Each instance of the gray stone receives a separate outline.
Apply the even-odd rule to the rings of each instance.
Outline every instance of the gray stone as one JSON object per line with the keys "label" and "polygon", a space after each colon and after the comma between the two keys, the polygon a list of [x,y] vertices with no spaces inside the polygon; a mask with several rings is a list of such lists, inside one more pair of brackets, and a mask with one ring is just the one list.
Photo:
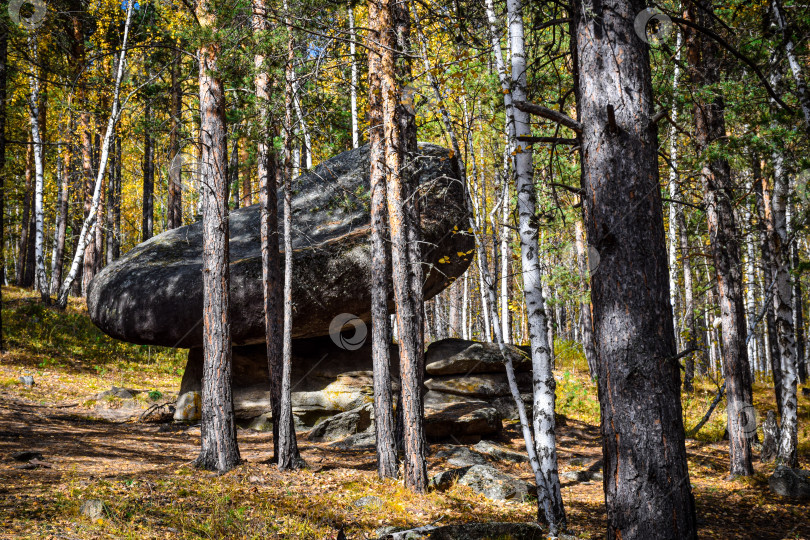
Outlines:
{"label": "gray stone", "polygon": [[100,500],[86,500],[81,504],[80,511],[81,515],[93,521],[104,518],[106,511],[106,506],[104,502]]}
{"label": "gray stone", "polygon": [[[435,540],[471,540],[494,539],[525,540],[539,540],[546,537],[543,528],[536,523],[472,523],[438,526],[428,526],[402,531],[390,526],[384,533],[379,535],[378,540],[418,540],[422,539]],[[573,538],[561,534],[560,538]],[[378,529],[378,533],[383,530]]]}
{"label": "gray stone", "polygon": [[263,413],[252,420],[248,427],[249,429],[260,432],[272,432],[273,428],[272,416],[271,413]]}
{"label": "gray stone", "polygon": [[[431,343],[426,352],[426,370],[428,374],[433,376],[446,375],[464,375],[474,373],[506,373],[502,354],[499,347],[496,343],[485,343],[454,338],[449,338]],[[531,371],[531,360],[526,350],[507,344],[507,353],[512,360],[516,372],[526,372]]]}
{"label": "gray stone", "polygon": [[501,447],[490,441],[483,440],[472,446],[476,451],[489,456],[499,461],[504,462],[521,463],[530,461],[529,460],[528,456],[522,453],[517,452]]}
{"label": "gray stone", "polygon": [[[501,414],[504,419],[513,420],[519,420],[519,416],[516,404],[513,397],[511,395],[507,395],[488,400]],[[521,393],[521,396],[528,419],[532,417],[533,405],[533,395],[530,393]],[[527,390],[524,386],[523,391]]]}
{"label": "gray stone", "polygon": [[184,393],[177,399],[175,406],[175,412],[173,416],[175,421],[194,422],[201,420],[201,396],[200,392],[194,391]]}
{"label": "gray stone", "polygon": [[[351,313],[370,322],[370,290],[369,145],[330,158],[294,181],[293,216],[293,338],[327,336],[332,319],[340,313]],[[139,245],[102,270],[89,285],[87,304],[91,320],[109,336],[135,343],[188,348],[202,346],[202,222],[164,232]],[[472,235],[466,233],[469,216],[465,187],[461,181],[457,162],[444,147],[420,143],[415,175],[420,185],[419,204],[424,242],[423,256],[426,273],[424,284],[425,300],[437,295],[468,268],[474,248]],[[265,338],[262,285],[259,204],[230,212],[229,223],[231,336],[234,345],[262,343]]]}
{"label": "gray stone", "polygon": [[425,408],[425,432],[427,437],[435,439],[444,439],[451,436],[467,438],[471,436],[479,438],[483,436],[488,436],[499,433],[502,429],[502,421],[499,412],[484,401],[471,401],[462,403],[456,403],[440,408]]}
{"label": "gray stone", "polygon": [[334,442],[329,445],[330,447],[342,450],[368,450],[376,447],[376,435],[373,428],[370,428],[363,432],[351,435],[341,440]]}
{"label": "gray stone", "polygon": [[96,399],[117,398],[125,400],[129,400],[133,399],[135,395],[139,393],[137,390],[124,388],[120,387],[112,386],[110,389],[97,394]]}
{"label": "gray stone", "polygon": [[[505,374],[485,374],[476,374],[433,377],[425,381],[426,388],[433,391],[483,399],[490,399],[502,396],[511,396],[507,378]],[[531,374],[527,373],[517,374],[517,383],[521,392],[530,391],[531,387]]]}
{"label": "gray stone", "polygon": [[536,495],[536,488],[530,484],[506,474],[489,465],[473,465],[473,466],[456,469],[440,473],[431,479],[430,485],[441,491],[448,489],[455,483],[467,486],[488,498],[495,500],[511,500],[524,501],[530,495]]}
{"label": "gray stone", "polygon": [[311,441],[316,442],[322,442],[335,441],[368,430],[373,424],[373,405],[369,403],[355,409],[337,414],[318,423],[311,431],[307,438]]}
{"label": "gray stone", "polygon": [[33,376],[29,375],[24,375],[26,376],[21,376],[19,380],[21,384],[22,384],[27,387],[31,387],[35,384]]}
{"label": "gray stone", "polygon": [[793,469],[779,464],[769,479],[768,483],[771,491],[781,496],[804,501],[810,499],[810,471],[806,471],[798,469]]}
{"label": "gray stone", "polygon": [[455,445],[449,445],[435,454],[435,458],[445,459],[449,465],[456,467],[465,467],[475,465],[486,465],[488,462],[485,456],[477,452],[471,450],[465,446]]}
{"label": "gray stone", "polygon": [[363,508],[381,508],[384,504],[384,500],[378,497],[374,496],[365,496],[358,499],[353,502],[353,506]]}

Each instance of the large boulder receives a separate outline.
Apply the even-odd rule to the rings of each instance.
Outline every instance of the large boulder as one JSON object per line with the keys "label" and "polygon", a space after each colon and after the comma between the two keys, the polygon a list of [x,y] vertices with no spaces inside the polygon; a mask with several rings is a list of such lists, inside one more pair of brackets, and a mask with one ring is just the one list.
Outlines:
{"label": "large boulder", "polygon": [[[294,180],[293,213],[293,338],[328,335],[332,318],[346,312],[370,321],[370,287],[369,146],[342,153]],[[202,223],[198,222],[159,235],[139,245],[100,272],[91,283],[88,292],[88,311],[94,323],[112,337],[135,343],[187,348],[202,346]],[[415,175],[419,182],[419,204],[424,241],[423,256],[426,272],[424,291],[426,299],[437,294],[467,269],[473,250],[473,237],[466,233],[469,218],[465,187],[459,179],[458,164],[446,148],[420,143]],[[264,342],[263,305],[259,208],[258,204],[229,213],[231,339],[236,346]]]}
{"label": "large boulder", "polygon": [[[495,343],[485,343],[454,338],[447,338],[430,344],[426,352],[426,372],[432,376],[437,376],[479,373],[505,373],[503,358],[499,345]],[[506,344],[507,355],[511,358],[516,372],[526,372],[531,371],[531,361],[529,347],[520,347]]]}
{"label": "large boulder", "polygon": [[536,496],[536,489],[533,485],[501,472],[491,465],[473,465],[440,473],[431,479],[430,485],[441,491],[448,489],[455,484],[464,485],[492,500],[510,500],[525,501],[529,495]]}
{"label": "large boulder", "polygon": [[810,501],[810,471],[806,471],[798,469],[792,469],[782,465],[778,465],[768,482],[771,490],[778,495],[789,498],[804,501]]}

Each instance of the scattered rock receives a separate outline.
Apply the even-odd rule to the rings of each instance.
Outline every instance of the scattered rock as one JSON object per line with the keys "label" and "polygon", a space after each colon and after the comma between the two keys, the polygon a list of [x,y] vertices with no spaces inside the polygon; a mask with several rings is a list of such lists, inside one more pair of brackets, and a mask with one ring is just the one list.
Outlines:
{"label": "scattered rock", "polygon": [[[538,540],[546,537],[541,526],[536,523],[468,523],[455,525],[437,526],[427,526],[398,532],[393,526],[385,529],[394,529],[379,536],[377,540],[409,540],[413,539],[446,540],[475,540],[501,538],[513,540]],[[561,534],[560,538],[571,538]]]}
{"label": "scattered rock", "polygon": [[248,428],[255,431],[264,432],[272,432],[273,428],[272,415],[271,413],[264,413],[253,419],[249,425]]}
{"label": "scattered rock", "polygon": [[334,441],[348,437],[365,431],[372,426],[373,418],[373,407],[370,403],[352,410],[344,412],[323,420],[314,427],[307,438],[311,441],[316,442]]}
{"label": "scattered rock", "polygon": [[425,408],[425,432],[427,437],[435,439],[444,439],[450,436],[461,437],[477,437],[488,436],[499,433],[502,429],[502,420],[499,412],[484,401],[471,401],[452,404],[442,408]]}
{"label": "scattered rock", "polygon": [[[495,343],[484,343],[453,338],[449,338],[431,343],[426,352],[426,370],[428,374],[434,376],[479,373],[506,373],[502,355],[499,346]],[[507,353],[511,358],[516,372],[526,372],[531,371],[531,361],[528,352],[507,344]]]}
{"label": "scattered rock", "polygon": [[353,506],[363,508],[381,508],[384,504],[384,500],[378,497],[374,496],[365,496],[358,499],[353,502]]}
{"label": "scattered rock", "polygon": [[125,400],[129,400],[133,399],[135,395],[139,393],[137,390],[118,387],[113,386],[109,390],[97,394],[96,399],[101,400],[107,398],[119,398]]}
{"label": "scattered rock", "polygon": [[[292,240],[295,276],[291,298],[295,306],[292,333],[295,338],[327,336],[332,318],[342,313],[353,313],[370,322],[370,285],[369,144],[328,159],[293,181],[296,190],[292,200],[294,227]],[[199,322],[203,314],[202,263],[202,222],[170,230],[145,241],[99,272],[89,285],[87,297],[88,312],[93,322],[109,336],[135,343],[187,348],[203,346],[203,328]],[[426,301],[443,290],[469,267],[474,245],[472,235],[467,233],[469,214],[466,189],[460,179],[458,164],[447,149],[421,142],[414,176],[419,185],[420,226],[426,248],[423,252],[425,274],[424,293]],[[265,334],[259,204],[229,212],[231,338],[236,346],[264,342]]]}
{"label": "scattered rock", "polygon": [[778,495],[785,497],[801,500],[810,500],[810,471],[806,471],[798,469],[792,469],[786,466],[778,465],[768,482],[771,490]]}
{"label": "scattered rock", "polygon": [[766,419],[763,423],[763,439],[761,447],[760,456],[761,462],[770,462],[774,460],[777,454],[779,434],[779,431],[776,419],[776,414],[773,410],[769,410],[766,415]]}
{"label": "scattered rock", "polygon": [[430,484],[439,490],[445,490],[452,486],[454,482],[470,487],[474,491],[494,500],[511,500],[524,501],[530,495],[536,495],[536,488],[530,484],[506,474],[489,465],[475,465],[440,473],[431,479]]}
{"label": "scattered rock", "polygon": [[330,444],[329,446],[341,450],[366,450],[376,448],[376,435],[373,428],[369,428],[369,429],[361,433],[354,434],[339,441]]}
{"label": "scattered rock", "polygon": [[194,422],[201,420],[201,396],[200,392],[193,391],[184,393],[179,397],[175,405],[175,412],[173,417],[175,421]]}
{"label": "scattered rock", "polygon": [[435,457],[442,459],[446,459],[449,464],[455,467],[465,467],[475,465],[487,465],[488,462],[485,456],[477,452],[471,450],[465,446],[453,445],[448,445],[445,449],[436,453]]}
{"label": "scattered rock", "polygon": [[565,471],[560,474],[560,477],[562,480],[574,482],[584,482],[590,480],[590,474],[586,471]]}
{"label": "scattered rock", "polygon": [[585,459],[581,457],[573,457],[569,459],[569,465],[572,466],[580,466],[584,465],[585,461]]}
{"label": "scattered rock", "polygon": [[35,384],[33,376],[29,375],[24,375],[26,376],[21,376],[19,380],[21,384],[22,384],[27,387],[31,387]]}
{"label": "scattered rock", "polygon": [[248,477],[248,482],[253,483],[264,484],[266,481],[264,477],[256,475],[252,475]]}
{"label": "scattered rock", "polygon": [[106,506],[102,500],[87,500],[82,503],[80,510],[81,515],[93,521],[103,518],[106,512]]}
{"label": "scattered rock", "polygon": [[527,455],[507,449],[497,445],[491,441],[483,440],[472,446],[475,450],[483,454],[488,455],[499,461],[518,463],[528,462],[529,460]]}
{"label": "scattered rock", "polygon": [[43,454],[38,451],[29,450],[27,451],[14,452],[11,456],[15,461],[26,462],[34,459],[41,460],[43,459]]}

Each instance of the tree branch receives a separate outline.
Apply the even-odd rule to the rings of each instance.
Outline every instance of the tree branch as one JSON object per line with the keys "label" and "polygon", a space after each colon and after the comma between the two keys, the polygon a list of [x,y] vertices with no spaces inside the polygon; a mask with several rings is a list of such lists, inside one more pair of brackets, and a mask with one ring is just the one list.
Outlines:
{"label": "tree branch", "polygon": [[512,103],[516,108],[524,112],[550,120],[569,128],[578,133],[582,133],[582,124],[562,113],[545,107],[528,102],[520,101]]}

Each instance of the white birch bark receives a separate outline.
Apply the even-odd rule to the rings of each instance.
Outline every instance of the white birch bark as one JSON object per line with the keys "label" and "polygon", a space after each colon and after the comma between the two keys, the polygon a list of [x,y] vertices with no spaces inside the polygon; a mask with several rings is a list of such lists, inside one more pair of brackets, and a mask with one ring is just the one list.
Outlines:
{"label": "white birch bark", "polygon": [[[669,205],[668,247],[670,296],[676,340],[679,350],[684,348],[681,337],[681,328],[679,324],[679,299],[677,255],[680,235],[678,213],[684,211],[671,201],[677,200],[679,175],[677,170],[678,138],[678,133],[674,125],[677,119],[677,109],[673,98],[673,106],[670,114],[673,121],[670,130],[670,167],[668,191],[670,200]],[[677,93],[680,75],[680,65],[682,33],[678,31],[676,42],[676,54],[673,71],[673,94]]]}
{"label": "white birch bark", "polygon": [[470,332],[468,326],[468,310],[469,282],[468,284],[469,276],[469,272],[465,272],[463,280],[463,288],[461,312],[461,321],[462,339],[469,340],[470,336]]}
{"label": "white birch bark", "polygon": [[101,150],[98,169],[93,192],[93,196],[90,210],[83,223],[74,257],[68,275],[61,286],[57,302],[58,307],[63,307],[67,305],[68,294],[81,266],[85,249],[88,243],[93,236],[97,225],[97,217],[103,183],[109,156],[110,146],[116,125],[120,115],[120,104],[119,100],[121,81],[124,73],[129,32],[131,24],[133,7],[136,2],[127,2],[127,10],[121,49],[118,60],[113,93],[113,101],[112,108],[105,133]]}
{"label": "white birch bark", "polygon": [[351,81],[350,96],[352,136],[352,148],[358,148],[359,144],[359,133],[358,128],[357,105],[358,68],[356,58],[356,31],[352,4],[348,4],[348,18],[350,41],[350,49],[351,63],[350,67],[351,71]]}
{"label": "white birch bark", "polygon": [[511,257],[510,242],[511,230],[507,225],[510,207],[508,183],[504,177],[502,198],[501,217],[502,221],[500,251],[501,252],[500,297],[502,335],[505,343],[512,343],[510,321],[509,300],[508,296],[509,280],[509,261]]}
{"label": "white birch bark", "polygon": [[773,13],[783,38],[786,54],[796,86],[798,99],[802,110],[806,128],[810,131],[810,94],[803,76],[801,66],[796,56],[795,45],[789,31],[786,19],[783,12],[779,0],[771,0],[771,5]]}
{"label": "white birch bark", "polygon": [[[517,192],[522,269],[532,355],[534,415],[533,422],[535,445],[551,508],[546,515],[553,533],[559,528],[565,529],[565,514],[562,500],[558,473],[555,434],[555,380],[553,376],[550,346],[545,332],[546,322],[545,301],[543,296],[537,223],[534,217],[536,207],[531,146],[524,148],[513,142],[514,147],[513,174]],[[521,0],[507,0],[509,39],[511,46],[511,97],[513,101],[526,101],[526,61]],[[511,112],[515,137],[530,135],[529,115],[512,107]]]}
{"label": "white birch bark", "polygon": [[[44,172],[42,135],[39,124],[39,96],[40,90],[39,81],[36,74],[36,67],[32,67],[29,77],[30,88],[29,101],[29,110],[35,169],[35,191],[34,195],[35,233],[35,289],[39,290],[43,299],[49,298],[49,289],[45,271],[44,252],[44,210],[43,203],[44,181]],[[33,66],[38,66],[38,40],[35,32],[28,37],[28,44]]]}

